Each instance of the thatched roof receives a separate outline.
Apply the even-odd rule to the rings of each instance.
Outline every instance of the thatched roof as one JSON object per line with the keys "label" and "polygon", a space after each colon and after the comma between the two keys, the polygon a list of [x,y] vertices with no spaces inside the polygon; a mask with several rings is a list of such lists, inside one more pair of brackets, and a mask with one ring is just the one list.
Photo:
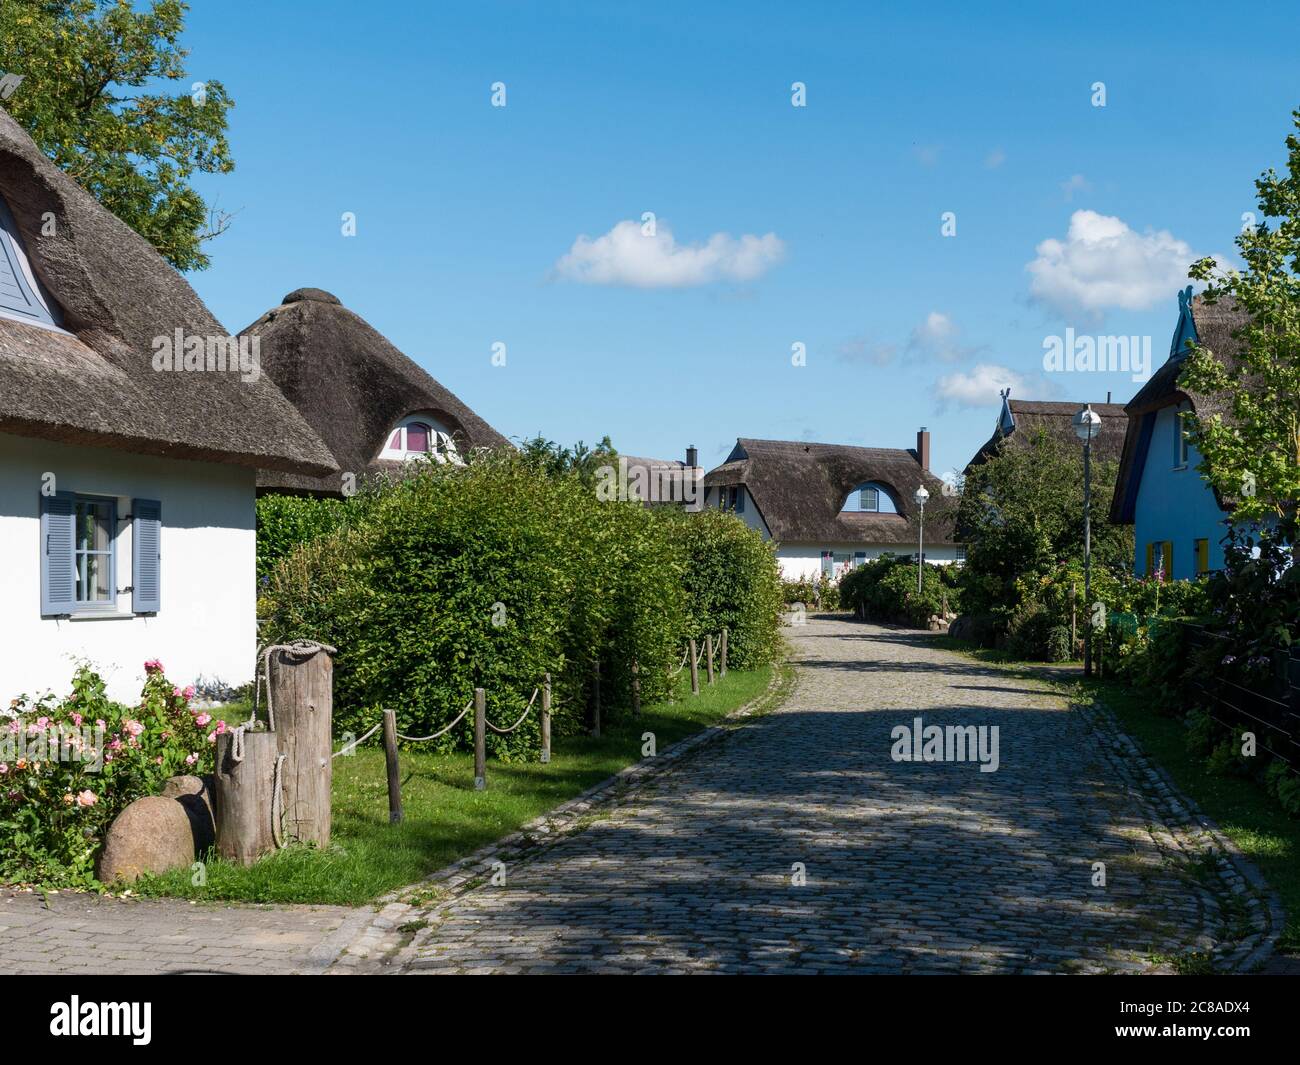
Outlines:
{"label": "thatched roof", "polygon": [[[340,470],[359,475],[393,469],[397,464],[377,459],[394,427],[406,415],[429,412],[447,428],[462,456],[476,448],[508,445],[506,439],[360,317],[327,291],[304,287],[286,295],[280,305],[266,312],[239,335],[260,337],[262,366],[328,446]],[[340,474],[317,478],[283,474],[268,470],[259,475],[259,488],[337,494],[341,489]]]}
{"label": "thatched roof", "polygon": [[[1111,504],[1110,521],[1117,523],[1133,523],[1137,493],[1148,452],[1156,415],[1163,408],[1187,402],[1193,411],[1202,416],[1218,414],[1228,418],[1232,414],[1227,396],[1201,394],[1182,387],[1179,377],[1190,351],[1185,341],[1192,340],[1219,359],[1230,363],[1241,349],[1241,342],[1233,335],[1248,324],[1250,316],[1229,297],[1210,304],[1200,295],[1192,296],[1189,288],[1180,294],[1180,316],[1175,330],[1169,358],[1125,407],[1127,417],[1126,430],[1115,493]],[[1228,503],[1215,491],[1220,508],[1228,509]]]}
{"label": "thatched roof", "polygon": [[185,280],[143,239],[50,162],[8,113],[0,109],[0,193],[10,208],[34,273],[57,306],[60,330],[0,317],[0,432],[148,454],[320,475],[334,468],[332,456],[269,378],[246,382],[237,371],[159,372],[153,368],[155,338],[228,336]]}
{"label": "thatched roof", "polygon": [[[705,488],[743,483],[762,516],[773,539],[780,542],[857,543],[912,545],[917,535],[915,492],[923,483],[931,495],[925,513],[926,543],[945,545],[953,544],[952,527],[956,500],[943,495],[943,481],[922,468],[914,450],[877,448],[740,438],[727,461],[705,475]],[[900,514],[844,513],[840,510],[852,489],[871,480],[891,489]]]}
{"label": "thatched roof", "polygon": [[[993,434],[966,466],[966,471],[990,459],[1003,444],[1025,446],[1036,435],[1035,430],[1042,430],[1059,442],[1073,448],[1082,446],[1073,428],[1072,420],[1085,404],[1073,401],[1068,402],[1017,400],[1004,395],[1002,408]],[[1108,403],[1092,403],[1092,410],[1100,416],[1101,423],[1093,442],[1093,456],[1100,460],[1117,461],[1121,454],[1127,423],[1124,405]]]}

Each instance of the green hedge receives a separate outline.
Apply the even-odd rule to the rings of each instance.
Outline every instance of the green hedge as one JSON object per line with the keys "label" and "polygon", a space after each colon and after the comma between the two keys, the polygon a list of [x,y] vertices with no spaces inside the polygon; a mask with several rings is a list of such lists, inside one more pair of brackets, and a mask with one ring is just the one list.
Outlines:
{"label": "green hedge", "polygon": [[[631,503],[602,502],[579,472],[543,468],[525,456],[498,452],[464,467],[422,465],[402,481],[378,487],[338,528],[299,545],[272,568],[259,605],[264,641],[308,637],[336,645],[335,733],[368,729],[384,708],[394,708],[402,731],[423,736],[452,721],[479,685],[487,689],[489,719],[504,726],[518,717],[545,671],[552,673],[555,698],[553,729],[558,736],[583,730],[589,717],[594,673],[600,671],[603,714],[615,713],[630,702],[632,660],[639,664],[642,698],[664,698],[685,639],[729,625],[731,665],[743,670],[771,662],[778,650],[779,587],[772,548],[735,516],[710,512],[691,516]],[[533,713],[518,732],[504,738],[489,732],[489,750],[502,758],[530,756],[539,746],[538,718]],[[473,743],[469,716],[439,744],[447,750]]]}
{"label": "green hedge", "polygon": [[957,609],[956,567],[926,564],[923,568],[922,587],[919,593],[917,586],[917,564],[914,558],[885,554],[852,569],[841,579],[839,587],[842,604],[864,618],[877,621],[904,623],[925,628],[931,617],[942,612],[945,602],[950,611]]}
{"label": "green hedge", "polygon": [[278,562],[300,545],[335,530],[345,522],[350,502],[332,498],[302,497],[272,494],[259,497],[256,503],[257,551],[257,575],[260,581],[266,580]]}

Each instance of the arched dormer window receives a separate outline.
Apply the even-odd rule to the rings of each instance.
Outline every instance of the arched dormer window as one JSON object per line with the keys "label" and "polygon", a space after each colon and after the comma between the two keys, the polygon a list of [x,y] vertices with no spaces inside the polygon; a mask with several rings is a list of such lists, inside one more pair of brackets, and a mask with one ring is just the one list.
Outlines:
{"label": "arched dormer window", "polygon": [[890,489],[878,482],[871,481],[858,485],[850,492],[841,509],[842,512],[853,513],[874,513],[895,514],[899,513]]}
{"label": "arched dormer window", "polygon": [[0,316],[56,328],[58,324],[53,311],[53,301],[48,298],[31,270],[17,225],[5,201],[0,196]]}
{"label": "arched dormer window", "polygon": [[463,463],[451,435],[440,422],[428,415],[416,414],[403,419],[391,433],[379,457],[391,461],[402,461],[425,458],[438,462]]}

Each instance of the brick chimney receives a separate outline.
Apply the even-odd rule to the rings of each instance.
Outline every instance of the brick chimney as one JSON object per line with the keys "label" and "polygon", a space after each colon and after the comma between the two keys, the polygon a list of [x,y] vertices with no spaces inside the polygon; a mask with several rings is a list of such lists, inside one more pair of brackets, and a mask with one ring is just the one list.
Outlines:
{"label": "brick chimney", "polygon": [[686,459],[685,463],[686,467],[691,468],[698,467],[698,449],[693,445],[689,445],[686,450]]}
{"label": "brick chimney", "polygon": [[930,471],[930,433],[926,427],[921,427],[917,434],[916,452],[918,460],[923,470]]}

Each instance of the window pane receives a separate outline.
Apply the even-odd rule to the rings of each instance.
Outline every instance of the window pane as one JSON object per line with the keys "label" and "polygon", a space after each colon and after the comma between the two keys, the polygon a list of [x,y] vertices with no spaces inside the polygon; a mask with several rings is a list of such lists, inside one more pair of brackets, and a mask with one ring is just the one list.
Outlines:
{"label": "window pane", "polygon": [[878,511],[879,507],[879,494],[877,489],[873,488],[863,488],[860,494],[860,506],[863,511]]}
{"label": "window pane", "polygon": [[387,448],[389,450],[401,450],[401,438],[402,430],[399,429],[394,431],[388,443]]}
{"label": "window pane", "polygon": [[407,452],[416,452],[423,453],[429,451],[429,426],[422,423],[413,423],[407,427],[406,432],[407,437],[406,448]]}
{"label": "window pane", "polygon": [[82,603],[106,603],[113,599],[112,578],[113,507],[110,500],[77,500],[75,504],[76,539],[75,544],[76,601]]}

